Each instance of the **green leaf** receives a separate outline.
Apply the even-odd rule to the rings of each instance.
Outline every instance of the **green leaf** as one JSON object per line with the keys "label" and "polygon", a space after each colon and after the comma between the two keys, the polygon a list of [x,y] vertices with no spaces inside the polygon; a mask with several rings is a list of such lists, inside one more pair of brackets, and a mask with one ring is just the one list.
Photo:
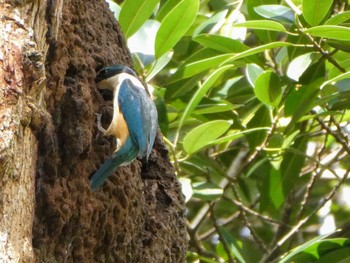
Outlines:
{"label": "green leaf", "polygon": [[163,134],[166,135],[167,133],[169,124],[167,107],[163,97],[164,89],[162,89],[159,87],[156,88],[148,84],[147,85],[152,87],[152,94],[154,98],[154,102],[156,106],[158,114],[158,123]]}
{"label": "green leaf", "polygon": [[168,82],[168,86],[166,87],[166,91],[165,96],[166,100],[175,99],[186,94],[195,89],[204,76],[204,73],[200,73],[202,74],[198,74],[191,78],[183,79],[182,80],[171,83]]}
{"label": "green leaf", "polygon": [[248,134],[261,131],[268,131],[272,129],[269,127],[259,127],[257,128],[253,128],[242,131],[236,132],[234,132],[218,139],[212,141],[210,144],[215,145],[232,141],[243,137],[247,134]]}
{"label": "green leaf", "polygon": [[338,25],[343,23],[349,20],[350,18],[350,11],[347,11],[339,14],[337,14],[330,18],[325,22],[325,25]]}
{"label": "green leaf", "polygon": [[172,57],[174,52],[170,51],[166,53],[156,61],[152,67],[152,69],[147,73],[146,82],[148,82],[153,79],[154,76],[160,71],[168,64]]}
{"label": "green leaf", "polygon": [[196,197],[202,199],[200,200],[208,201],[212,201],[219,198],[223,193],[223,189],[221,188],[216,184],[209,182],[200,182],[198,183],[194,183],[192,184],[193,194]]}
{"label": "green leaf", "polygon": [[190,27],[194,21],[198,12],[199,4],[199,0],[182,0],[173,10],[169,12],[167,16],[164,18],[156,36],[155,51],[156,58],[160,57],[168,51],[177,43]]}
{"label": "green leaf", "polygon": [[254,91],[258,99],[262,102],[270,106],[274,107],[278,106],[279,103],[282,97],[282,92],[281,81],[276,73],[275,73],[268,71],[259,75],[255,82]]}
{"label": "green leaf", "polygon": [[187,134],[184,138],[183,142],[183,146],[185,150],[189,155],[199,150],[204,147],[208,146],[209,142],[214,140],[225,133],[228,130],[232,123],[228,121],[224,120],[216,120],[214,121],[207,122],[195,128],[189,132]]}
{"label": "green leaf", "polygon": [[331,262],[344,263],[349,263],[350,261],[350,248],[348,247],[340,249],[335,249],[335,250],[321,257],[317,262],[318,263],[327,263]]}
{"label": "green leaf", "polygon": [[193,111],[197,106],[207,92],[212,86],[219,77],[226,71],[231,68],[232,68],[232,65],[228,65],[218,69],[211,74],[203,84],[196,92],[191,99],[186,108],[181,118],[178,128],[178,130],[180,130],[185,120],[190,116]]}
{"label": "green leaf", "polygon": [[266,30],[277,31],[282,32],[286,32],[286,30],[283,25],[277,22],[268,20],[250,20],[252,21],[247,21],[242,23],[238,23],[233,26],[238,27],[244,27],[253,29]]}
{"label": "green leaf", "polygon": [[262,68],[255,64],[248,64],[246,68],[246,76],[249,83],[252,87],[254,87],[256,79],[260,76],[260,74],[264,72],[264,70]]}
{"label": "green leaf", "polygon": [[281,21],[290,23],[294,23],[295,21],[295,16],[294,12],[291,8],[281,5],[263,5],[255,7],[254,8],[255,12],[262,16],[263,17],[270,19],[276,20],[277,21]]}
{"label": "green leaf", "polygon": [[[252,112],[253,116],[247,124],[247,126],[250,130],[257,129],[254,133],[247,133],[246,136],[250,149],[255,149],[255,147],[259,147],[264,141],[268,133],[268,131],[267,127],[271,126],[271,121],[272,123],[271,116],[271,111],[264,105],[260,103],[259,104],[260,106],[257,111]],[[256,128],[260,128],[260,130],[259,130]]]}
{"label": "green leaf", "polygon": [[312,27],[304,31],[304,32],[309,34],[313,36],[326,38],[349,41],[350,39],[350,28],[345,27],[341,26],[327,25],[324,25],[320,26]]}
{"label": "green leaf", "polygon": [[341,74],[329,80],[324,82],[321,86],[320,88],[321,90],[327,85],[338,82],[339,81],[350,78],[350,72],[346,72],[346,73]]}
{"label": "green leaf", "polygon": [[204,34],[200,34],[192,40],[200,44],[205,47],[217,50],[222,52],[233,53],[237,53],[242,52],[250,48],[239,41],[234,39],[218,35]]}
{"label": "green leaf", "polygon": [[311,254],[321,258],[330,254],[337,250],[347,247],[348,247],[349,250],[350,243],[350,239],[346,238],[333,238],[329,239],[326,239],[315,242],[315,243],[304,250],[302,251],[305,253]]}
{"label": "green leaf", "polygon": [[282,160],[280,172],[282,172],[283,180],[283,188],[284,196],[288,196],[294,187],[300,179],[300,172],[304,164],[305,160],[305,153],[308,140],[308,136],[304,136],[296,139],[293,145],[290,150],[287,150],[283,157],[283,162]]}
{"label": "green leaf", "polygon": [[123,32],[126,38],[128,38],[136,32],[144,23],[150,16],[155,8],[159,1],[160,0],[126,0],[122,7],[119,17],[119,22],[121,26]]}
{"label": "green leaf", "polygon": [[287,72],[287,76],[292,79],[296,81],[299,81],[299,79],[301,76],[306,70],[310,65],[312,61],[313,56],[313,52],[311,52],[299,56],[292,60],[288,67]]}
{"label": "green leaf", "polygon": [[264,51],[270,49],[286,46],[292,46],[292,44],[287,42],[274,42],[263,45],[253,48],[250,49],[235,55],[223,62],[223,64],[226,64],[236,60],[250,56]]}
{"label": "green leaf", "polygon": [[188,78],[196,75],[206,70],[218,67],[219,65],[233,56],[232,54],[226,54],[222,55],[214,56],[211,57],[192,62],[189,63],[185,63],[185,65],[179,68],[173,76],[171,77],[170,82],[174,82],[179,80]]}
{"label": "green leaf", "polygon": [[281,171],[276,169],[272,166],[269,175],[269,196],[272,203],[275,209],[279,209],[284,202],[285,198],[284,196],[283,189],[282,178]]}
{"label": "green leaf", "polygon": [[279,262],[280,263],[292,262],[290,260],[296,255],[301,252],[305,250],[306,250],[312,246],[313,246],[319,242],[320,240],[324,239],[334,233],[330,233],[324,235],[318,236],[306,242],[300,246],[297,246],[299,247],[293,249],[288,255],[282,258]]}
{"label": "green leaf", "polygon": [[219,230],[223,238],[228,245],[228,247],[233,255],[238,261],[239,262],[244,263],[246,262],[242,254],[241,250],[242,250],[237,241],[234,237],[226,228],[222,227]]}
{"label": "green leaf", "polygon": [[179,0],[167,0],[165,4],[163,5],[159,11],[156,16],[156,20],[162,22],[162,21],[170,12],[170,11],[174,9],[175,7],[179,2]]}
{"label": "green leaf", "polygon": [[333,0],[303,0],[302,6],[303,16],[308,24],[312,25],[310,26],[315,26],[319,24],[326,16],[329,11],[331,6],[332,6]]}
{"label": "green leaf", "polygon": [[210,30],[218,24],[220,23],[220,21],[224,20],[228,12],[228,10],[223,10],[214,14],[210,17],[205,19],[194,31],[193,33],[193,37],[197,36],[202,33],[210,32]]}
{"label": "green leaf", "polygon": [[228,111],[230,111],[238,107],[227,102],[223,103],[218,102],[217,104],[207,104],[199,105],[195,111],[194,110],[194,114],[198,115],[209,114],[218,113]]}
{"label": "green leaf", "polygon": [[[253,20],[260,19],[261,19],[261,17],[255,10],[256,7],[263,5],[275,5],[277,4],[277,0],[246,0],[247,10],[249,15],[249,19],[255,19]],[[253,33],[263,42],[261,43],[269,43],[273,41],[276,37],[276,32],[270,31],[265,32],[265,31],[258,30]]]}
{"label": "green leaf", "polygon": [[301,117],[312,108],[314,102],[317,98],[320,89],[317,82],[293,89],[288,96],[286,100],[285,107],[285,113],[286,117],[292,116],[292,119],[288,125],[285,130],[285,134],[286,134],[293,130],[295,123],[298,122]]}

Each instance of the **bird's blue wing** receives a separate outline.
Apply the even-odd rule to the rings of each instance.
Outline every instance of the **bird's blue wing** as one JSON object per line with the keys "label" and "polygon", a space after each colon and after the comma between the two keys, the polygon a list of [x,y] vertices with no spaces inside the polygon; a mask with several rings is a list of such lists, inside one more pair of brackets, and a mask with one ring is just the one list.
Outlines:
{"label": "bird's blue wing", "polygon": [[129,133],[132,138],[139,147],[139,155],[148,157],[149,153],[150,153],[153,146],[154,139],[157,127],[157,113],[153,101],[149,97],[143,87],[135,86],[133,82],[127,79],[125,79],[122,83],[119,90],[118,98],[119,102],[119,106],[129,129]]}

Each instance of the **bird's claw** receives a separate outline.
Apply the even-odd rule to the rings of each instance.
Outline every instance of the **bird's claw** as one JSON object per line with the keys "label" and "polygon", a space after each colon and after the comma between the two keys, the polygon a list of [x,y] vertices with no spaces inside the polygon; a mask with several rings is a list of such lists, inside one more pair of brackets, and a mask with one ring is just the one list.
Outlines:
{"label": "bird's claw", "polygon": [[106,132],[106,130],[102,127],[101,122],[101,118],[102,114],[98,113],[93,113],[96,115],[97,121],[97,126],[98,130],[102,132],[104,135]]}

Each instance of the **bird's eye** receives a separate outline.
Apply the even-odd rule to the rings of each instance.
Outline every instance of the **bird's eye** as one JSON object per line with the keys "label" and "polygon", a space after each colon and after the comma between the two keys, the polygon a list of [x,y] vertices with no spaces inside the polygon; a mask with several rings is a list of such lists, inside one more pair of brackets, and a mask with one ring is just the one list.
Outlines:
{"label": "bird's eye", "polygon": [[99,75],[106,75],[107,74],[107,70],[105,69],[103,69],[99,71],[98,74]]}

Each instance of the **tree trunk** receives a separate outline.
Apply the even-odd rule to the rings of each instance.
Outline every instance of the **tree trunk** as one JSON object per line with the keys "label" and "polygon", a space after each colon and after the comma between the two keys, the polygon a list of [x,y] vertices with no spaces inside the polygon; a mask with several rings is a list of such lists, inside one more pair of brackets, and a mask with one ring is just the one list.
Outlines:
{"label": "tree trunk", "polygon": [[104,66],[118,63],[132,66],[132,61],[119,27],[104,1],[93,0],[19,1],[0,1],[0,13],[3,17],[0,21],[0,119],[0,259],[10,262],[184,262],[187,244],[184,214],[184,203],[179,184],[176,179],[160,134],[157,135],[154,149],[147,164],[137,160],[127,166],[121,167],[97,192],[91,192],[88,179],[115,149],[114,139],[101,136],[97,129],[94,112],[102,113],[106,118],[105,127],[112,116],[111,102],[105,102],[97,90],[94,80],[97,70]]}

